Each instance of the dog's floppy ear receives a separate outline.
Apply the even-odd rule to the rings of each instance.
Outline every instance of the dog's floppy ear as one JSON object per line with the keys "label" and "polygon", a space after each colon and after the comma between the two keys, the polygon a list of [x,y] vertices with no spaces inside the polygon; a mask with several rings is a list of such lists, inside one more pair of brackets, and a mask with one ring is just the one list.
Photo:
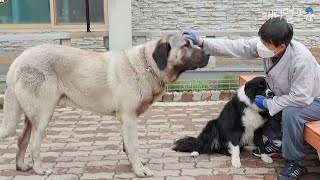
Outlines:
{"label": "dog's floppy ear", "polygon": [[155,61],[157,65],[160,70],[164,70],[165,69],[167,65],[167,61],[171,48],[170,44],[167,42],[163,42],[163,40],[160,40],[157,45],[152,55],[152,56]]}

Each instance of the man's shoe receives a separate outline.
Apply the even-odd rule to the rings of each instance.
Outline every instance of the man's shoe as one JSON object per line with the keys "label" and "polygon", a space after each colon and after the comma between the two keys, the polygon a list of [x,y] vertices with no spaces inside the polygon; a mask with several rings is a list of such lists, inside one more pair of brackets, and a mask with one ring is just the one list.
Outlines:
{"label": "man's shoe", "polygon": [[[282,156],[282,146],[277,146],[273,141],[267,140],[264,146],[266,154],[270,157],[275,158],[281,158]],[[259,157],[261,157],[261,153],[259,149],[260,148],[257,148],[253,150],[253,155]]]}
{"label": "man's shoe", "polygon": [[277,177],[276,180],[297,180],[298,178],[301,174],[303,169],[301,163],[302,165],[301,161],[294,161],[286,160],[285,166],[284,167],[280,173]]}

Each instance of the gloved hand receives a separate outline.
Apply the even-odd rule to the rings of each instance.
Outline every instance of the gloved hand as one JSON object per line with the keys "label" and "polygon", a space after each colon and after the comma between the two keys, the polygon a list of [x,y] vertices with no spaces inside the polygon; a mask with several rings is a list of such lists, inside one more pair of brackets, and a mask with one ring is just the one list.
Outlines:
{"label": "gloved hand", "polygon": [[199,37],[191,31],[183,31],[182,35],[192,40],[195,45],[198,45],[199,43]]}
{"label": "gloved hand", "polygon": [[260,109],[264,109],[264,110],[268,109],[267,104],[267,100],[265,96],[259,95],[258,96],[257,95],[255,99],[255,103]]}

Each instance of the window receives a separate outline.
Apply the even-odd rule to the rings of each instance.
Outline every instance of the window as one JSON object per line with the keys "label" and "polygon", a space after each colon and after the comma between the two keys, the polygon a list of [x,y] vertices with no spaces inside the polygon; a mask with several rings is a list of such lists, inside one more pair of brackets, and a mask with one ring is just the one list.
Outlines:
{"label": "window", "polygon": [[[0,4],[0,30],[4,30],[11,29],[16,30],[23,29],[46,29],[50,30],[67,29],[84,29],[86,26],[86,11],[85,0],[6,0],[6,2]],[[107,0],[89,0],[90,19],[91,25],[91,29],[107,29]]]}
{"label": "window", "polygon": [[33,24],[50,23],[50,5],[49,0],[10,0],[5,3],[1,5],[0,6],[0,24]]}
{"label": "window", "polygon": [[[61,24],[80,23],[85,23],[86,21],[86,12],[85,1],[83,0],[82,1],[76,0],[56,0],[56,4],[55,8],[56,12],[56,18],[57,24]],[[96,0],[92,1],[93,0],[89,1],[90,21],[93,23],[104,23],[104,19],[103,10],[104,12],[103,5],[103,0]]]}

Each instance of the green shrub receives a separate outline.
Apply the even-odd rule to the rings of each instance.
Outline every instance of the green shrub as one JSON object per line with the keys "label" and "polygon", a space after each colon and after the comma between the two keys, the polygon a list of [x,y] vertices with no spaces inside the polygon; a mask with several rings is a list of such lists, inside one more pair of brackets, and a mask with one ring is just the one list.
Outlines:
{"label": "green shrub", "polygon": [[182,92],[199,91],[205,91],[210,89],[210,85],[209,81],[201,80],[193,80],[195,81],[185,82],[187,83],[181,82],[174,83],[172,84],[168,84],[166,88],[167,92]]}
{"label": "green shrub", "polygon": [[239,86],[239,80],[238,76],[232,75],[226,75],[222,80],[218,80],[215,84],[215,86],[214,86],[216,90],[236,90]]}

